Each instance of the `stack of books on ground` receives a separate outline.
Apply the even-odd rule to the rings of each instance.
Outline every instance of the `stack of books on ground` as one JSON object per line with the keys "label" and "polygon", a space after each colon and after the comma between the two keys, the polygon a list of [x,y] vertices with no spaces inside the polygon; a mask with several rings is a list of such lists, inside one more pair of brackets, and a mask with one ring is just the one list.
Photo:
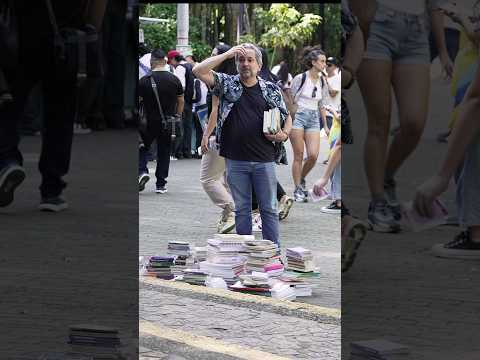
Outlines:
{"label": "stack of books on ground", "polygon": [[295,292],[296,297],[305,297],[312,296],[312,285],[297,275],[293,274],[284,273],[277,279],[289,285]]}
{"label": "stack of books on ground", "polygon": [[118,330],[106,327],[91,325],[75,325],[70,327],[69,339],[70,349],[69,355],[85,355],[89,356],[93,359],[119,359],[121,343],[118,334]]}
{"label": "stack of books on ground", "polygon": [[243,274],[238,277],[241,279],[229,287],[230,290],[249,294],[267,296],[271,296],[270,289],[270,285],[269,278],[268,274],[257,272],[252,272],[252,274]]}
{"label": "stack of books on ground", "polygon": [[243,247],[244,241],[244,237],[239,235],[227,236],[218,234],[212,239],[207,239],[207,257],[206,261],[200,262],[200,269],[206,272],[213,277],[220,277],[229,285],[233,284],[238,280],[238,276],[244,272],[244,265],[246,258],[245,256],[239,254],[239,252]]}
{"label": "stack of books on ground", "polygon": [[168,254],[180,256],[190,256],[191,254],[191,250],[190,245],[188,242],[178,241],[169,241],[168,246]]}
{"label": "stack of books on ground", "polygon": [[205,286],[205,281],[208,275],[208,273],[203,270],[197,269],[185,269],[183,272],[183,281],[192,285],[198,285]]}
{"label": "stack of books on ground", "polygon": [[176,256],[174,263],[174,265],[171,269],[174,276],[179,276],[183,274],[184,270],[195,267],[194,266],[194,261],[193,256],[185,256],[181,255],[183,256]]}
{"label": "stack of books on ground", "polygon": [[152,276],[163,279],[168,280],[175,278],[171,271],[171,268],[174,264],[174,256],[151,256],[146,264],[145,269],[144,276]]}
{"label": "stack of books on ground", "polygon": [[313,255],[311,251],[302,247],[296,247],[292,248],[287,248],[286,250],[287,266],[288,270],[303,272],[313,272],[315,267],[314,262]]}
{"label": "stack of books on ground", "polygon": [[206,260],[207,254],[207,248],[206,246],[204,247],[194,247],[193,251],[193,255],[195,263],[198,263]]}
{"label": "stack of books on ground", "polygon": [[289,301],[295,300],[296,298],[296,294],[295,290],[288,285],[280,281],[273,280],[274,284],[272,285],[270,290],[272,298],[280,300]]}
{"label": "stack of books on ground", "polygon": [[350,344],[351,350],[351,360],[363,360],[367,359],[376,360],[394,360],[406,358],[410,351],[410,347],[383,339],[377,339],[371,340],[353,342]]}
{"label": "stack of books on ground", "polygon": [[178,241],[170,241],[168,244],[167,253],[175,256],[175,260],[174,265],[172,268],[172,273],[176,276],[182,275],[183,271],[191,266],[194,262],[190,245],[188,242]]}
{"label": "stack of books on ground", "polygon": [[278,246],[270,240],[247,240],[244,245],[244,249],[248,255],[246,265],[246,272],[254,272],[252,271],[268,273],[273,276],[278,276],[283,272],[284,268],[280,261],[280,258]]}

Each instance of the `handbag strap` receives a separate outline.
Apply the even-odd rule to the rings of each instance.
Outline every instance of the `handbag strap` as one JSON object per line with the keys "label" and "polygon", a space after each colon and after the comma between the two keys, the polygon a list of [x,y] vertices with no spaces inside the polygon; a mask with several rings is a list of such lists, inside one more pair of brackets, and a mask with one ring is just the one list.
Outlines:
{"label": "handbag strap", "polygon": [[162,120],[162,122],[165,122],[166,120],[165,116],[163,112],[163,108],[162,108],[158,93],[157,86],[154,79],[153,80],[153,76],[150,76],[150,80],[151,84],[155,97],[157,104]]}
{"label": "handbag strap", "polygon": [[54,12],[52,4],[50,0],[45,0],[48,12],[49,19],[53,29],[55,41],[55,45],[56,47],[57,45],[60,50],[60,54],[61,58],[65,58],[65,44],[61,35],[59,29]]}

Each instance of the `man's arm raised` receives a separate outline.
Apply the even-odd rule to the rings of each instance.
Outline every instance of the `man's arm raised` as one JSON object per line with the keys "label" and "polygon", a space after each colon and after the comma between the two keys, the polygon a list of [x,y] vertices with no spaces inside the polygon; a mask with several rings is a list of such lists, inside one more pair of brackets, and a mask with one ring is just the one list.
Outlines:
{"label": "man's arm raised", "polygon": [[226,52],[222,54],[211,57],[206,59],[200,63],[194,66],[192,70],[195,76],[205,83],[205,84],[211,88],[215,85],[215,82],[212,70],[226,60],[235,56],[237,53],[246,56],[246,49],[240,45],[234,47],[230,49]]}

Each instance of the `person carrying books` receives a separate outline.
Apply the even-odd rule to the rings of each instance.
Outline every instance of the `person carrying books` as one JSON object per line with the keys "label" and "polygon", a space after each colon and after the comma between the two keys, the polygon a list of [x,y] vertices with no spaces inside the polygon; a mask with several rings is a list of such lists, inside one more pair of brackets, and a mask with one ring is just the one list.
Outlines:
{"label": "person carrying books", "polygon": [[[287,140],[291,129],[291,119],[278,86],[257,76],[262,64],[262,54],[254,44],[245,43],[234,47],[222,54],[211,57],[196,65],[193,70],[194,74],[212,88],[213,94],[219,97],[220,104],[217,125],[217,140],[220,144],[220,155],[226,158],[227,179],[235,204],[235,212],[236,232],[241,235],[252,234],[251,206],[252,202],[251,189],[255,189],[262,219],[262,237],[279,244],[279,223],[276,198],[275,143]],[[280,113],[282,128],[275,134],[263,133],[264,112],[275,109]],[[239,75],[228,75],[212,71],[217,66],[234,56]]]}

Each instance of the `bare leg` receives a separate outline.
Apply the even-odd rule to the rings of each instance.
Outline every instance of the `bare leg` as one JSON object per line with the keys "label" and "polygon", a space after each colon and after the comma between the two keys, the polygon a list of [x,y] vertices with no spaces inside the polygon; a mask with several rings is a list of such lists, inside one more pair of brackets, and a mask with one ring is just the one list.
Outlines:
{"label": "bare leg", "polygon": [[307,159],[303,165],[301,176],[304,179],[315,165],[316,164],[320,148],[320,132],[316,131],[305,132],[305,139],[307,154]]}
{"label": "bare leg", "polygon": [[290,136],[290,138],[294,155],[294,158],[292,166],[292,174],[294,182],[295,188],[300,184],[300,180],[302,168],[304,148],[304,129],[292,129]]}
{"label": "bare leg", "polygon": [[358,73],[358,79],[364,102],[366,107],[368,120],[368,131],[364,147],[364,155],[365,169],[372,198],[382,198],[384,193],[383,187],[388,139],[388,133],[390,124],[391,112],[391,87],[392,65],[390,61],[380,60],[364,59]]}
{"label": "bare leg", "polygon": [[406,159],[416,148],[422,135],[425,126],[428,110],[428,102],[430,74],[429,65],[414,65],[398,64],[393,66],[393,78],[392,80],[399,111],[400,129],[395,136],[389,149],[386,166],[385,174],[387,178],[392,178]]}

